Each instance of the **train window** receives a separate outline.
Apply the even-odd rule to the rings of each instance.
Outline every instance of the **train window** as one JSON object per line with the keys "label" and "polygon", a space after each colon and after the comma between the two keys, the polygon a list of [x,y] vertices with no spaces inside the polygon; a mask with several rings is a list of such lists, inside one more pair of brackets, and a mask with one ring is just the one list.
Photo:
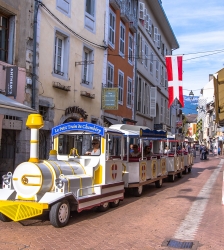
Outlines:
{"label": "train window", "polygon": [[[76,148],[77,150],[78,155],[86,155],[88,151],[89,152],[93,152],[92,151],[95,146],[96,149],[95,141],[99,142],[99,150],[101,142],[100,137],[96,135],[84,134],[72,134],[70,135],[61,135],[59,136],[58,149],[58,154],[61,155],[66,155],[70,154],[71,149]],[[95,154],[98,155],[100,154]]]}

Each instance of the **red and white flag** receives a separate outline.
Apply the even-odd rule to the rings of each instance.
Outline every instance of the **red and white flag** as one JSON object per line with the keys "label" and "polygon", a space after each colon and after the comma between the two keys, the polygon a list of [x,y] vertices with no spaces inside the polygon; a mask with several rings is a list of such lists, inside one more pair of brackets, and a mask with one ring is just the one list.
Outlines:
{"label": "red and white flag", "polygon": [[177,98],[182,106],[183,108],[184,106],[183,92],[182,77],[182,71],[183,73],[182,64],[182,56],[166,56],[166,66],[167,70],[168,86],[169,100],[168,107],[170,107],[176,97]]}

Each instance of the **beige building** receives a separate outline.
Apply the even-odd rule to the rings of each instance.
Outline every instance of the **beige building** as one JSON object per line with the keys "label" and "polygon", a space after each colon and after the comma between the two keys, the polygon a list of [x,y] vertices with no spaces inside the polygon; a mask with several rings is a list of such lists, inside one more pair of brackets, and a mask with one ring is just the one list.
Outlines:
{"label": "beige building", "polygon": [[50,147],[50,131],[52,127],[69,121],[77,121],[81,118],[89,122],[100,124],[101,97],[101,93],[103,74],[103,66],[105,54],[104,33],[106,1],[102,1],[85,0],[78,2],[69,0],[63,1],[47,0],[43,0],[38,9],[37,26],[37,61],[35,85],[37,90],[35,102],[36,107],[44,117],[45,124],[44,128],[40,131],[40,143],[44,149],[40,154],[40,158],[47,158],[46,153]]}

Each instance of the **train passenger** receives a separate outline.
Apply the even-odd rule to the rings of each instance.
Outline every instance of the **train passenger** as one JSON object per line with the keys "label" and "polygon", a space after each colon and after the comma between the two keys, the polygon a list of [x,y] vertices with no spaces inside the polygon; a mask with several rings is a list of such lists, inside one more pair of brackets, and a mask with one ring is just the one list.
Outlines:
{"label": "train passenger", "polygon": [[144,157],[148,157],[152,156],[151,147],[147,145],[147,146],[144,147]]}
{"label": "train passenger", "polygon": [[134,152],[133,148],[133,144],[130,144],[130,153]]}
{"label": "train passenger", "polygon": [[89,151],[86,152],[86,155],[100,155],[100,141],[97,139],[93,139],[92,144],[92,146],[93,148],[91,152]]}
{"label": "train passenger", "polygon": [[134,152],[130,153],[130,157],[141,157],[141,152],[139,152],[138,147],[138,145],[134,144],[133,147],[133,151]]}

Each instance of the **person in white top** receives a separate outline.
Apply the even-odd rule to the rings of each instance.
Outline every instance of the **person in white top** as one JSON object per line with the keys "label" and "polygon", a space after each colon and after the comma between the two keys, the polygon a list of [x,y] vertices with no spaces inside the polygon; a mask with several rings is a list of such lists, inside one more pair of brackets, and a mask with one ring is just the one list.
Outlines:
{"label": "person in white top", "polygon": [[89,151],[86,152],[86,155],[100,155],[100,141],[97,139],[93,139],[92,144],[92,146],[93,148],[91,152]]}

